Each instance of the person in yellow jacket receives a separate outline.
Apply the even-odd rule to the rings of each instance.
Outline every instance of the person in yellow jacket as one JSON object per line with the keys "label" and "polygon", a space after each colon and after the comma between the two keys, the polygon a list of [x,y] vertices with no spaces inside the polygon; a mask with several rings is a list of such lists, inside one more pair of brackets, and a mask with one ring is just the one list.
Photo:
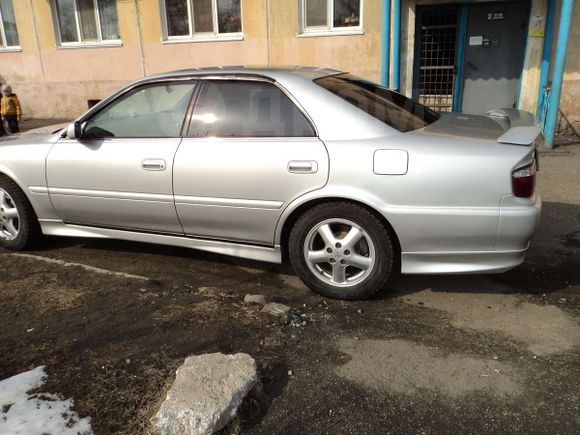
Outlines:
{"label": "person in yellow jacket", "polygon": [[10,85],[6,84],[1,87],[2,97],[0,101],[0,115],[8,133],[19,133],[19,127],[18,123],[20,120],[22,112],[20,103],[16,94],[12,93],[12,89]]}

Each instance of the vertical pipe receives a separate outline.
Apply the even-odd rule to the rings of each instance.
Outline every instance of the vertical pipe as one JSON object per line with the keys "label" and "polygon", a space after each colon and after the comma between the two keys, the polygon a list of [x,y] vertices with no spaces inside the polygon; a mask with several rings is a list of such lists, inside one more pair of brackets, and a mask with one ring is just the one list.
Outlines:
{"label": "vertical pipe", "polygon": [[556,51],[555,55],[553,72],[552,89],[550,96],[549,106],[546,121],[544,143],[549,148],[553,148],[554,144],[555,131],[560,101],[565,64],[567,47],[571,24],[574,0],[562,0],[562,1]]}
{"label": "vertical pipe", "polygon": [[393,44],[393,69],[392,88],[397,91],[399,91],[400,83],[400,58],[401,26],[401,0],[393,0],[393,35],[394,39]]}
{"label": "vertical pipe", "polygon": [[468,5],[461,5],[459,11],[457,35],[456,70],[453,94],[453,101],[452,112],[461,112],[463,91],[464,65],[464,54],[467,35],[468,19]]}
{"label": "vertical pipe", "polygon": [[141,59],[141,64],[143,76],[147,76],[146,60],[145,55],[142,26],[141,19],[141,13],[138,0],[134,1],[138,32],[139,38],[139,43]]}
{"label": "vertical pipe", "polygon": [[386,87],[389,88],[390,64],[390,32],[391,28],[390,24],[391,4],[391,0],[383,0],[382,17],[382,25],[381,44],[382,48],[381,53],[381,84]]}
{"label": "vertical pipe", "polygon": [[548,84],[549,78],[550,63],[553,41],[553,33],[556,10],[556,0],[547,0],[547,5],[546,20],[544,32],[544,40],[542,52],[541,70],[536,112],[536,119],[540,121],[541,112],[544,101],[544,91]]}

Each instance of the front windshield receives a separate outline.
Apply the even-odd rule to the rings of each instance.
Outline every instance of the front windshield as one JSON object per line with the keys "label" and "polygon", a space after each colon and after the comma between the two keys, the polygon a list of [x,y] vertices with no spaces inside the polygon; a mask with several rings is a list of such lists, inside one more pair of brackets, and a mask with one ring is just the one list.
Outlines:
{"label": "front windshield", "polygon": [[440,119],[440,114],[427,107],[400,94],[377,84],[349,74],[339,74],[316,79],[314,82],[377,119],[402,132],[410,131],[422,128]]}

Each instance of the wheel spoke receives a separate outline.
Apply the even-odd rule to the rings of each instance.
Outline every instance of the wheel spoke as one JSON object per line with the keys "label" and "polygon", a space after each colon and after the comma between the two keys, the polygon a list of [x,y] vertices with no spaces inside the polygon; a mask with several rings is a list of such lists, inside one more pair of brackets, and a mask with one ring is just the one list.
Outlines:
{"label": "wheel spoke", "polygon": [[335,243],[336,245],[337,240],[331,229],[329,224],[324,224],[318,229],[318,233],[322,238],[326,246],[330,247],[334,247]]}
{"label": "wheel spoke", "polygon": [[13,221],[7,221],[4,226],[5,228],[11,236],[15,237],[18,235],[18,231],[14,226]]}
{"label": "wheel spoke", "polygon": [[9,206],[8,205],[6,199],[6,193],[2,190],[0,188],[0,206],[5,207]]}
{"label": "wheel spoke", "polygon": [[312,251],[308,251],[308,259],[311,263],[316,264],[322,263],[329,262],[330,256],[325,250],[320,250],[314,251],[310,250]]}
{"label": "wheel spoke", "polygon": [[7,208],[9,209],[5,209],[4,214],[7,219],[19,218],[18,217],[18,212],[16,208]]}
{"label": "wheel spoke", "polygon": [[363,236],[363,233],[357,228],[353,226],[342,240],[342,244],[344,248],[347,248],[352,250],[354,246],[358,243]]}
{"label": "wheel spoke", "polygon": [[348,264],[349,265],[363,270],[367,270],[370,266],[372,262],[372,259],[358,254],[351,254],[346,260]]}
{"label": "wheel spoke", "polygon": [[346,273],[345,275],[346,268],[339,264],[333,264],[332,267],[332,280],[337,283],[342,283],[346,282]]}

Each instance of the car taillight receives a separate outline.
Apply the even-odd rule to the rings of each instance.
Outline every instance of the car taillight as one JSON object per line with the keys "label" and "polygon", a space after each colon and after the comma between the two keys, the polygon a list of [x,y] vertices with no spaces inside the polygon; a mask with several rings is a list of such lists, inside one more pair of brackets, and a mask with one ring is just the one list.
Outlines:
{"label": "car taillight", "polygon": [[513,194],[518,197],[523,197],[525,198],[530,197],[533,195],[535,187],[535,180],[536,170],[535,159],[533,162],[526,166],[518,168],[512,172],[512,186]]}

